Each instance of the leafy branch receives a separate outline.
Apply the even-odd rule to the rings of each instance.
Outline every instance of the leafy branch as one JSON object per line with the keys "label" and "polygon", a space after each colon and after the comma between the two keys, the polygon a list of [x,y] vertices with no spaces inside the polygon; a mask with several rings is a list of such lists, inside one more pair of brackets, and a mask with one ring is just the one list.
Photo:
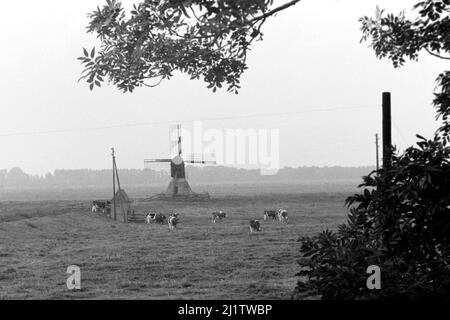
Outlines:
{"label": "leafy branch", "polygon": [[[240,87],[240,77],[247,68],[247,55],[253,41],[262,39],[262,27],[267,18],[298,3],[300,0],[291,1],[279,6],[274,6],[272,0],[145,0],[133,5],[133,9],[127,14],[118,0],[106,0],[106,5],[89,14],[90,21],[87,28],[88,32],[96,34],[100,42],[98,53],[86,56],[87,50],[83,50],[84,56],[79,58],[84,67],[80,80],[86,80],[91,90],[105,80],[115,85],[124,92],[131,92],[137,87],[145,86],[152,87],[159,85],[163,80],[170,79],[176,72],[185,73],[192,79],[202,79],[214,91],[226,85],[227,91],[237,93]],[[156,78],[160,79],[154,85],[150,85],[145,81]]]}

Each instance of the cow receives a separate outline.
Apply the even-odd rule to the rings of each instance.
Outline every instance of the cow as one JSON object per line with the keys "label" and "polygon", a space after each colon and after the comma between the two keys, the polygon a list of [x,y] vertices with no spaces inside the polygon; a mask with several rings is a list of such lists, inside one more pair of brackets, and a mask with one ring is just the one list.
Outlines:
{"label": "cow", "polygon": [[155,215],[155,219],[154,219],[156,223],[163,224],[164,224],[166,220],[167,222],[167,219],[165,215],[159,213]]}
{"label": "cow", "polygon": [[251,233],[256,232],[254,231],[258,232],[262,230],[262,228],[261,228],[259,220],[250,220],[250,227],[249,225],[250,231]]}
{"label": "cow", "polygon": [[168,221],[169,229],[172,230],[176,229],[178,223],[178,219],[177,216],[179,215],[171,214],[169,217]]}
{"label": "cow", "polygon": [[276,210],[264,210],[264,218],[265,222],[268,218],[272,218],[272,220],[276,220],[278,214]]}
{"label": "cow", "polygon": [[288,220],[288,213],[286,209],[280,209],[277,211],[278,219],[281,222],[286,222],[287,224]]}
{"label": "cow", "polygon": [[155,221],[156,217],[156,214],[155,213],[147,212],[145,214],[145,221],[148,225],[149,223],[150,225],[151,221]]}
{"label": "cow", "polygon": [[94,202],[93,200],[92,212],[97,212],[100,210],[103,212],[101,213],[105,213],[110,206],[110,201],[96,200]]}
{"label": "cow", "polygon": [[169,217],[172,216],[176,217],[178,220],[179,214],[180,213],[172,212],[169,216]]}
{"label": "cow", "polygon": [[214,211],[212,214],[212,222],[215,223],[216,223],[217,220],[221,220],[225,218],[226,218],[226,213],[222,211]]}

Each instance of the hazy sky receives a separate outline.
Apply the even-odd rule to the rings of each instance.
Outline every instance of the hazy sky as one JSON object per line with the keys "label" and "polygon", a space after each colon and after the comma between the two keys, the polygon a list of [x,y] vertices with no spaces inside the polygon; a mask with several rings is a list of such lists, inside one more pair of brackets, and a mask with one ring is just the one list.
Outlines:
{"label": "hazy sky", "polygon": [[[25,1],[6,1],[2,4],[0,66],[0,168],[19,166],[27,172],[41,174],[61,168],[110,168],[110,146],[117,149],[119,168],[143,168],[143,158],[168,156],[168,124],[140,126],[88,131],[26,135],[10,135],[18,133],[124,125],[147,122],[185,121],[223,117],[284,112],[289,114],[276,116],[204,121],[204,127],[222,130],[229,128],[280,129],[280,161],[282,166],[325,165],[374,165],[374,133],[381,133],[381,92],[391,90],[393,99],[393,141],[401,149],[413,143],[415,133],[430,136],[438,126],[431,103],[435,77],[445,68],[444,62],[424,55],[418,63],[409,63],[401,69],[394,69],[388,61],[378,61],[366,43],[360,44],[359,17],[373,14],[377,4],[394,12],[411,8],[415,1],[359,0],[306,0],[268,20],[264,28],[264,40],[256,44],[248,57],[249,70],[243,75],[241,94],[211,93],[201,81],[190,81],[186,75],[179,75],[155,88],[141,88],[130,94],[122,94],[114,87],[105,86],[90,93],[85,83],[76,83],[82,69],[77,59],[84,47],[92,48],[96,37],[85,33],[86,14],[105,2],[98,0],[63,1],[57,0]],[[372,108],[321,112],[290,113],[296,111],[358,106],[380,106]]]}

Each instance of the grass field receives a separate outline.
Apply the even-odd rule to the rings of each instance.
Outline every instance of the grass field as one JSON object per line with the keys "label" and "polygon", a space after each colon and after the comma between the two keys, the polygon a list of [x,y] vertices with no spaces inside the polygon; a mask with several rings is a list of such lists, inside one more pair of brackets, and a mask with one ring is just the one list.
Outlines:
{"label": "grass field", "polygon": [[[147,209],[156,209],[164,213],[175,210],[181,214],[179,229],[170,232],[167,225],[125,224],[113,221],[101,215],[90,213],[90,202],[69,200],[0,202],[0,299],[247,299],[289,299],[296,284],[297,260],[299,256],[299,237],[313,234],[325,228],[334,228],[347,219],[343,201],[352,192],[308,192],[292,194],[288,192],[218,196],[207,202],[190,203],[174,202],[147,202],[137,201],[134,205],[137,213]],[[270,221],[262,221],[262,233],[249,234],[248,221],[254,218],[262,220],[263,209],[283,207],[289,211],[290,222],[286,225]],[[69,291],[66,286],[67,275],[66,270],[69,265],[78,265],[81,269],[82,287],[81,291]],[[227,219],[215,225],[211,223],[210,212],[217,209],[228,212]]]}

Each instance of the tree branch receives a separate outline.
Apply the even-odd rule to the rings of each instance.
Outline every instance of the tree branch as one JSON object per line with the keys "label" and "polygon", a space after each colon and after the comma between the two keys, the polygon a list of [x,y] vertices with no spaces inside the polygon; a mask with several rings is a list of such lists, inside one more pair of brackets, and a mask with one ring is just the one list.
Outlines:
{"label": "tree branch", "polygon": [[[162,76],[159,81],[155,84],[147,84],[144,82],[142,82],[143,85],[147,87],[156,87],[161,83],[164,78]],[[161,76],[160,74],[159,76]]]}
{"label": "tree branch", "polygon": [[275,14],[280,11],[284,10],[296,4],[302,0],[293,0],[289,2],[263,14],[263,15],[256,17],[250,21],[257,21],[263,19],[265,19]]}
{"label": "tree branch", "polygon": [[431,55],[441,59],[450,60],[450,57],[445,57],[438,54],[434,53],[428,49],[426,47],[425,49],[427,52],[428,53]]}

